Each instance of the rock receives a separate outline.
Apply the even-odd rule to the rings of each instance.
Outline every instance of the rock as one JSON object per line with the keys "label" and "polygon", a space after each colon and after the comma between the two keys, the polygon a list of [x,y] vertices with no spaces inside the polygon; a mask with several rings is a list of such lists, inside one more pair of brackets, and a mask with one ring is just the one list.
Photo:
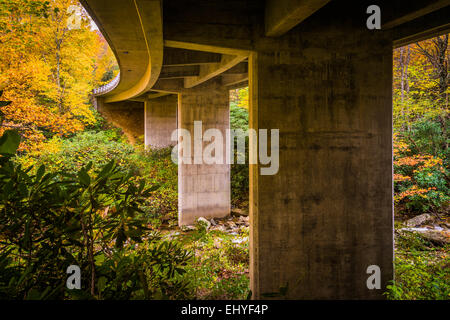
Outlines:
{"label": "rock", "polygon": [[229,228],[233,229],[237,227],[236,223],[232,221],[228,221],[227,224]]}
{"label": "rock", "polygon": [[222,225],[218,225],[214,227],[213,228],[213,229],[218,231],[225,232],[226,232],[226,228]]}
{"label": "rock", "polygon": [[238,219],[244,223],[248,223],[249,221],[249,217],[247,216],[242,216]]}
{"label": "rock", "polygon": [[444,245],[450,243],[450,231],[429,230],[420,233],[422,236],[424,238],[436,245]]}
{"label": "rock", "polygon": [[406,221],[406,226],[411,227],[416,227],[432,221],[433,219],[433,217],[431,215],[427,214],[422,214],[420,215]]}
{"label": "rock", "polygon": [[450,231],[446,230],[442,228],[437,229],[419,228],[403,228],[399,230],[401,231],[405,231],[414,232],[418,234],[435,245],[442,246],[446,244],[450,243]]}
{"label": "rock", "polygon": [[203,217],[201,217],[197,219],[197,224],[201,224],[205,226],[206,230],[208,230],[211,226],[211,222],[210,222],[206,219]]}
{"label": "rock", "polygon": [[210,221],[212,226],[216,226],[217,224],[215,220],[214,219],[213,217]]}
{"label": "rock", "polygon": [[195,226],[189,225],[184,225],[186,226],[181,226],[181,228],[180,229],[185,232],[188,231],[194,231],[196,229]]}
{"label": "rock", "polygon": [[232,240],[232,243],[237,244],[247,243],[249,240],[249,238],[247,237],[243,237],[245,238],[237,238]]}
{"label": "rock", "polygon": [[178,237],[180,233],[175,231],[171,231],[173,232],[169,232],[165,237],[166,239],[171,240],[172,240]]}
{"label": "rock", "polygon": [[248,216],[249,214],[247,210],[244,210],[239,208],[235,208],[233,209],[232,209],[231,213],[233,214],[231,215],[238,216]]}

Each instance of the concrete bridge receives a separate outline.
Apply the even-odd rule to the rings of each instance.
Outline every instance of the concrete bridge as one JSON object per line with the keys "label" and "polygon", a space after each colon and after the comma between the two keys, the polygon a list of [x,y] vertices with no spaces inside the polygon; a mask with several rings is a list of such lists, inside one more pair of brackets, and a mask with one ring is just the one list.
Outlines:
{"label": "concrete bridge", "polygon": [[[120,78],[97,92],[98,108],[110,121],[123,128],[130,140],[145,133],[145,143],[152,147],[170,146],[170,133],[178,127],[192,131],[194,121],[203,121],[203,129],[216,128],[224,132],[229,126],[229,89],[248,85],[250,92],[250,127],[256,129],[280,129],[279,172],[272,176],[259,175],[260,165],[250,165],[251,287],[254,298],[262,298],[288,284],[287,299],[379,299],[393,274],[392,91],[392,48],[448,32],[450,28],[450,8],[448,0],[387,0],[383,1],[285,0],[81,0],[84,6],[94,19],[116,55],[120,68]],[[179,224],[190,224],[198,217],[223,217],[230,212],[230,169],[228,165],[179,164]],[[366,23],[370,4],[381,8],[381,30],[368,30]],[[367,287],[368,267],[374,265],[381,269],[381,289]]]}

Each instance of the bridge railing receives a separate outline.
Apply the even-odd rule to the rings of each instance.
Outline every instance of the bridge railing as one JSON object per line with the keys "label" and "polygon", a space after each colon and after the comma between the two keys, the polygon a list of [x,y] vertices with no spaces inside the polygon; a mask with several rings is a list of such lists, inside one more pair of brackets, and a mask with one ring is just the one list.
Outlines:
{"label": "bridge railing", "polygon": [[93,90],[93,94],[96,95],[104,94],[111,91],[116,88],[120,81],[120,71],[115,78],[113,80],[106,84],[98,88],[96,88]]}

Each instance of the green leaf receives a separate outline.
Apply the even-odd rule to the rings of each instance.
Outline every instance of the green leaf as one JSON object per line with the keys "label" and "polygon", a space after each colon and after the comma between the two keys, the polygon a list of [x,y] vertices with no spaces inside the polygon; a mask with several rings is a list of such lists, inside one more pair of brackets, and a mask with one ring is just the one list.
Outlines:
{"label": "green leaf", "polygon": [[97,284],[99,292],[101,293],[105,289],[107,282],[107,278],[105,277],[100,277],[98,280],[98,284]]}
{"label": "green leaf", "polygon": [[32,288],[27,294],[25,300],[40,300],[42,293],[36,289],[34,288]]}
{"label": "green leaf", "polygon": [[89,186],[91,182],[90,176],[89,175],[86,171],[85,169],[81,169],[78,174],[78,177],[81,183],[85,186]]}
{"label": "green leaf", "polygon": [[16,152],[19,146],[21,141],[21,137],[19,133],[17,131],[13,130],[6,130],[0,140],[0,153],[3,154],[9,154],[14,155]]}
{"label": "green leaf", "polygon": [[45,165],[41,165],[37,171],[36,178],[37,181],[40,181],[43,176],[45,172]]}
{"label": "green leaf", "polygon": [[153,192],[159,189],[160,187],[160,185],[156,184],[158,185],[154,185],[146,190],[146,192]]}
{"label": "green leaf", "polygon": [[102,178],[106,176],[107,174],[111,172],[114,166],[115,161],[113,160],[111,161],[103,167],[102,171],[99,173],[98,178]]}

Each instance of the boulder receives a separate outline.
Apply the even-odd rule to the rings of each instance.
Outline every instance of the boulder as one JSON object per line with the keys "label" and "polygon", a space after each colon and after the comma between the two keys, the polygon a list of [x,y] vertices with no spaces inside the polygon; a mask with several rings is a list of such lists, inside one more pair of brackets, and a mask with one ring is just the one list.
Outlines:
{"label": "boulder", "polygon": [[206,230],[210,230],[209,229],[211,226],[211,222],[204,218],[205,217],[201,217],[197,219],[197,224],[200,224],[205,226]]}
{"label": "boulder", "polygon": [[194,231],[196,229],[195,226],[191,225],[184,225],[186,226],[181,226],[180,228],[183,232]]}
{"label": "boulder", "polygon": [[438,246],[442,246],[450,243],[450,231],[442,228],[435,229],[423,228],[402,228],[404,229],[400,229],[400,231],[404,231],[413,232],[418,234],[425,239]]}
{"label": "boulder", "polygon": [[420,226],[426,223],[432,222],[433,218],[431,215],[427,214],[422,214],[406,221],[406,226],[409,227],[415,227]]}
{"label": "boulder", "polygon": [[247,216],[249,215],[248,211],[243,209],[237,208],[233,208],[231,211],[232,215],[237,216]]}
{"label": "boulder", "polygon": [[442,245],[449,244],[450,242],[450,231],[429,230],[421,232],[420,231],[421,236],[436,245]]}

